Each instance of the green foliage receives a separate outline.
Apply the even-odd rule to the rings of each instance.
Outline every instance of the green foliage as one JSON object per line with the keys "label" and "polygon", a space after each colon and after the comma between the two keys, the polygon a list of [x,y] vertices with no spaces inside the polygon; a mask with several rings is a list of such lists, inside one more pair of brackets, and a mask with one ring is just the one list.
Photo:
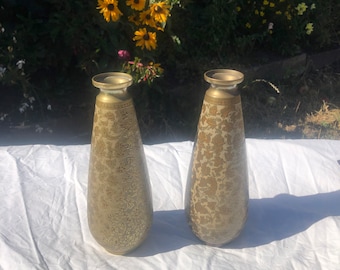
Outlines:
{"label": "green foliage", "polygon": [[152,62],[148,63],[148,65],[144,65],[141,61],[141,59],[137,57],[135,57],[134,61],[128,61],[123,64],[123,66],[122,71],[132,75],[134,82],[134,83],[147,82],[150,87],[151,84],[155,78],[159,78],[163,73],[163,69],[161,68],[159,64],[155,64]]}
{"label": "green foliage", "polygon": [[221,59],[238,57],[259,50],[268,50],[281,55],[295,55],[306,50],[314,50],[322,48],[328,48],[339,44],[340,9],[340,2],[336,0],[263,0],[259,1],[241,0],[193,0],[186,4],[184,10],[178,11],[179,15],[173,13],[172,26],[174,30],[179,37],[188,54],[197,57],[207,56]]}
{"label": "green foliage", "polygon": [[[149,89],[144,99],[153,100],[144,104],[153,104],[152,114],[156,115],[159,108],[168,114],[174,115],[169,104],[169,89],[183,85],[193,78],[201,77],[204,69],[237,62],[240,58],[258,50],[284,55],[293,55],[305,51],[316,51],[340,46],[340,0],[263,0],[259,1],[241,0],[172,0],[166,1],[171,7],[171,14],[164,25],[164,31],[157,31],[157,49],[151,52],[140,49],[132,38],[137,27],[128,20],[125,0],[119,0],[119,6],[126,16],[116,22],[106,22],[99,10],[97,0],[32,0],[28,1],[10,0],[3,0],[0,5],[0,92],[4,87],[20,89],[23,101],[27,103],[27,97],[35,96],[35,104],[46,108],[49,100],[55,97],[67,97],[76,91],[80,93],[91,85],[90,76],[102,72],[124,70],[134,75],[136,82],[142,82],[144,89]],[[149,83],[163,72],[157,63],[150,66],[149,62],[160,63],[164,69],[164,78],[159,82],[148,85],[143,82],[146,77]],[[127,58],[119,56],[119,51],[127,51],[131,57]],[[308,9],[302,11],[297,7],[304,2]],[[172,104],[180,103],[174,99]],[[184,102],[181,109],[186,110]],[[177,121],[177,115],[172,118]],[[155,3],[151,0],[147,3]]]}
{"label": "green foliage", "polygon": [[308,43],[315,24],[315,15],[318,9],[314,1],[308,0],[304,1],[290,0],[264,0],[262,1],[245,1],[238,6],[237,5],[238,18],[239,20],[238,31],[244,35],[251,35],[255,33],[261,33],[261,40],[257,40],[259,45],[267,49],[278,52],[283,55],[294,55],[300,52]]}
{"label": "green foliage", "polygon": [[[18,84],[25,91],[34,85],[41,92],[56,94],[57,89],[66,89],[65,83],[72,83],[73,78],[81,76],[89,76],[102,71],[119,70],[123,62],[116,57],[119,50],[128,50],[132,57],[141,57],[153,62],[160,61],[164,67],[174,67],[181,63],[183,59],[194,59],[207,58],[228,59],[247,54],[260,48],[277,52],[284,55],[293,55],[305,49],[320,49],[339,44],[340,4],[338,0],[300,0],[265,0],[261,1],[233,0],[199,0],[183,1],[175,0],[169,1],[172,11],[164,32],[159,32],[157,53],[152,55],[140,51],[132,40],[133,29],[127,21],[107,23],[97,9],[97,0],[45,0],[28,1],[24,4],[14,0],[7,0],[0,7],[0,22],[2,31],[0,33],[0,83],[5,84]],[[299,16],[297,6],[304,2],[308,8]],[[307,23],[314,23],[311,33],[307,34],[306,27]],[[16,63],[21,60],[26,60],[20,71]],[[55,87],[60,81],[65,87]]]}
{"label": "green foliage", "polygon": [[232,47],[232,39],[229,38],[234,35],[233,34],[237,24],[236,17],[234,10],[236,4],[234,1],[216,0],[210,1],[191,1],[181,10],[178,9],[173,11],[172,18],[172,29],[180,39],[182,44],[189,55],[194,56],[207,55],[221,57],[226,57]]}
{"label": "green foliage", "polygon": [[[31,83],[43,92],[47,93],[51,91],[55,94],[56,89],[65,89],[67,81],[80,76],[88,77],[100,72],[116,70],[121,70],[122,61],[117,54],[119,50],[129,51],[132,57],[138,56],[144,60],[156,62],[157,54],[151,54],[147,52],[143,52],[135,46],[135,42],[132,40],[135,27],[124,16],[125,20],[107,23],[97,8],[98,4],[96,0],[76,0],[72,1],[64,0],[41,0],[29,1],[25,4],[14,0],[7,0],[0,7],[0,25],[3,30],[0,34],[0,60],[1,74],[0,83],[21,83],[21,87],[25,87],[22,81],[26,81],[25,89]],[[25,60],[24,68],[19,73],[15,63],[20,60]],[[57,78],[63,78],[64,87],[56,87]],[[160,33],[160,40],[168,39],[167,33]],[[170,1],[171,6],[178,5],[179,0]],[[120,7],[128,14],[124,9],[124,1],[120,1]],[[165,48],[160,48],[160,54],[164,53]],[[23,70],[26,76],[22,76]]]}
{"label": "green foliage", "polygon": [[311,42],[310,46],[315,50],[322,50],[326,48],[331,47],[339,46],[340,42],[340,1],[336,0],[327,0],[321,1],[317,1],[318,10],[320,10],[316,13],[314,33],[313,35],[314,39]]}
{"label": "green foliage", "polygon": [[[6,2],[1,7],[0,22],[4,32],[0,34],[0,65],[7,70],[3,74],[3,81],[10,83],[17,83],[23,80],[20,72],[16,75],[8,73],[17,70],[15,63],[20,60],[25,60],[24,70],[27,82],[36,86],[41,90],[41,93],[51,91],[55,93],[56,89],[65,89],[65,87],[56,87],[57,78],[70,78],[89,75],[106,70],[118,69],[122,63],[118,63],[117,52],[120,46],[128,47],[122,25],[118,24],[108,24],[102,20],[101,16],[96,9],[96,2],[91,0],[68,1],[64,0],[58,1],[54,0],[42,1],[29,1],[30,4],[24,5],[14,2]],[[40,89],[48,87],[50,89]]]}

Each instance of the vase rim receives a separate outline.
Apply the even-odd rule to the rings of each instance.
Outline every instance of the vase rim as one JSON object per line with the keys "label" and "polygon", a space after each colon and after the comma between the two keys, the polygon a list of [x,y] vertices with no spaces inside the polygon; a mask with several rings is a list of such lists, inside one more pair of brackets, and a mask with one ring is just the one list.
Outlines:
{"label": "vase rim", "polygon": [[235,86],[240,83],[243,82],[244,78],[244,74],[236,70],[230,69],[214,69],[208,71],[204,73],[204,78],[208,83],[216,85]]}
{"label": "vase rim", "polygon": [[92,84],[97,88],[108,91],[123,90],[124,90],[131,85],[132,85],[133,80],[132,76],[126,73],[120,72],[107,72],[105,73],[101,73],[96,75],[92,77]]}

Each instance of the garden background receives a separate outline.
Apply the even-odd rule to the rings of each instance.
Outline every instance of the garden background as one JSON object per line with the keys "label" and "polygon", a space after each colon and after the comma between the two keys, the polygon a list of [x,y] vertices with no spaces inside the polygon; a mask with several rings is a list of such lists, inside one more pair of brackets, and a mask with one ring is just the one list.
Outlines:
{"label": "garden background", "polygon": [[[245,74],[245,81],[240,85],[245,124],[246,136],[260,138],[340,138],[340,2],[336,0],[273,0],[269,1],[223,0],[201,0],[139,1],[140,10],[129,0],[72,0],[3,0],[0,6],[0,134],[0,144],[52,143],[59,144],[74,144],[90,142],[95,97],[99,91],[91,85],[91,76],[102,72],[126,70],[134,76],[136,83],[129,89],[133,97],[144,143],[155,143],[167,141],[193,140],[204,94],[209,85],[203,79],[203,73],[209,69],[222,68],[237,69]],[[159,4],[166,19],[151,23],[146,13],[153,4]],[[114,17],[104,18],[103,7],[122,12]],[[140,13],[140,21],[134,21],[130,16]],[[146,28],[146,32],[139,32],[139,44],[136,32]],[[145,33],[150,33],[146,40]]]}

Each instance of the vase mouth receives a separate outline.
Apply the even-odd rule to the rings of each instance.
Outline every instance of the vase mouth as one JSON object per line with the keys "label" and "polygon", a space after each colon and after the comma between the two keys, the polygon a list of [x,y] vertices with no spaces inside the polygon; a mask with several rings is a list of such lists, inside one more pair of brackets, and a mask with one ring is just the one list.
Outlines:
{"label": "vase mouth", "polygon": [[214,69],[208,71],[204,73],[204,79],[209,83],[213,85],[217,85],[234,87],[244,81],[244,74],[236,70],[228,69]]}
{"label": "vase mouth", "polygon": [[120,72],[109,72],[105,73],[101,73],[96,75],[92,77],[92,83],[95,87],[100,89],[101,90],[110,92],[111,91],[123,91],[127,89],[130,85],[132,85],[133,80],[132,76],[126,73]]}

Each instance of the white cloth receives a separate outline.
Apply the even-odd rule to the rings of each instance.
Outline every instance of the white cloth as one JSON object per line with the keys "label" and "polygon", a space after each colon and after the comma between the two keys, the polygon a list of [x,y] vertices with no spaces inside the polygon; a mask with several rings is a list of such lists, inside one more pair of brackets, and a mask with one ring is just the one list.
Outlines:
{"label": "white cloth", "polygon": [[229,244],[220,248],[205,246],[193,235],[186,222],[184,211],[184,198],[188,168],[192,150],[193,142],[168,143],[149,146],[145,144],[145,151],[153,194],[154,216],[153,225],[147,238],[139,248],[125,256],[112,255],[99,246],[90,234],[87,223],[86,210],[87,179],[90,145],[69,146],[35,145],[0,147],[0,269],[7,269],[191,269],[340,269],[340,141],[324,140],[265,140],[247,139],[247,149],[249,173],[249,187],[250,197],[247,223],[240,236]]}

